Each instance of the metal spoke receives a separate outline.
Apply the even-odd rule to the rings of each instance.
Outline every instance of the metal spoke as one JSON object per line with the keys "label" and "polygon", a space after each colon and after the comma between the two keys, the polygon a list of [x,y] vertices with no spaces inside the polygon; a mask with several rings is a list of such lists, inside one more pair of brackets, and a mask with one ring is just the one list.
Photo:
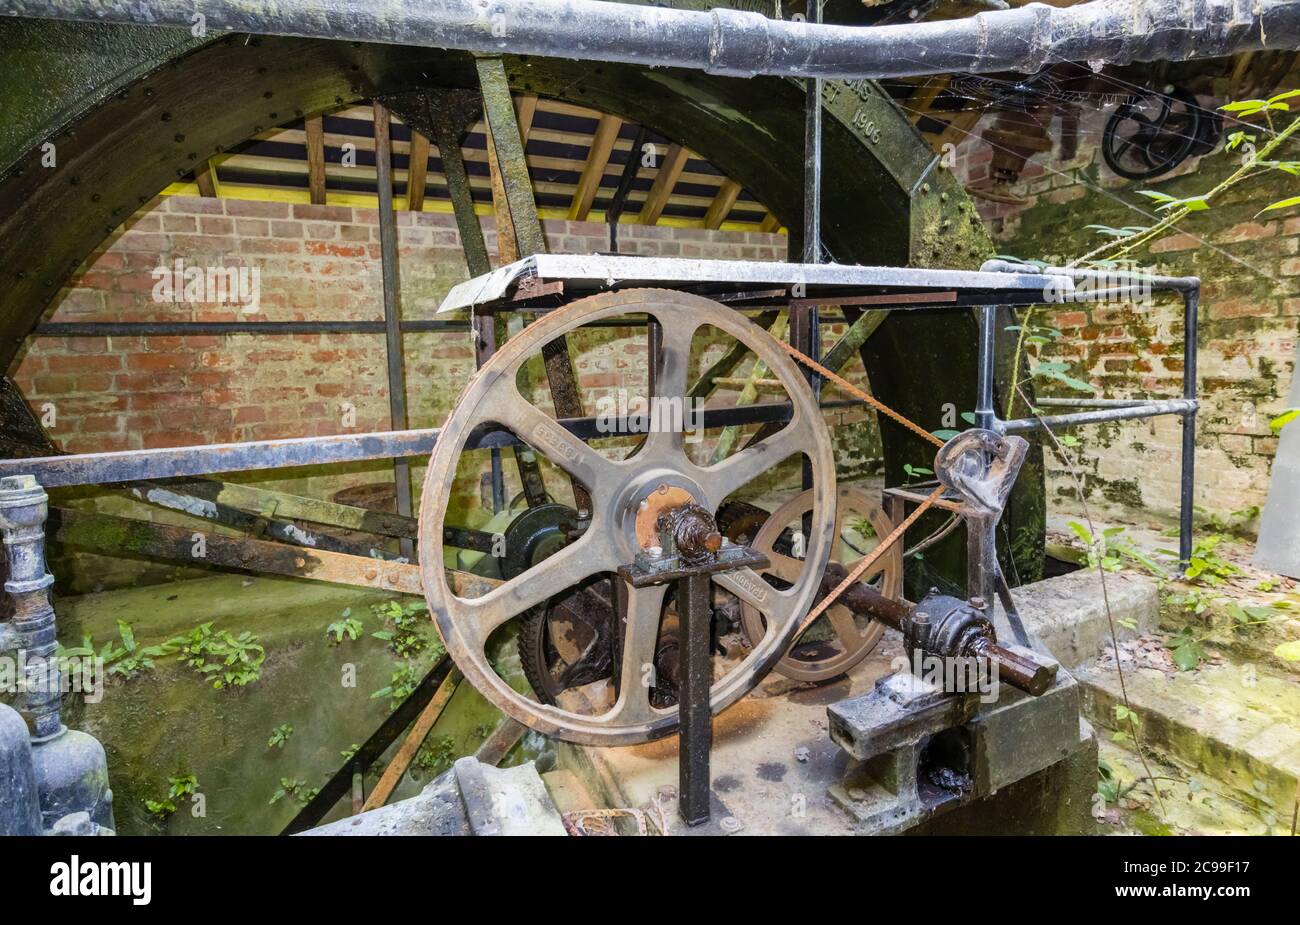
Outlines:
{"label": "metal spoke", "polygon": [[487,594],[473,599],[456,598],[457,609],[468,618],[465,630],[479,646],[485,644],[492,631],[513,617],[546,602],[552,597],[577,585],[598,572],[609,571],[616,567],[606,545],[596,542],[595,534],[588,534],[575,543],[563,548],[545,560],[544,566],[533,568],[495,588]]}
{"label": "metal spoke", "polygon": [[838,639],[845,651],[851,651],[861,643],[862,634],[851,612],[846,607],[833,606],[826,613]]}
{"label": "metal spoke", "polygon": [[668,586],[661,585],[628,590],[621,662],[618,668],[620,675],[620,686],[618,702],[601,720],[625,723],[638,723],[654,719],[657,713],[650,703],[649,690],[654,677],[655,650],[659,634],[663,603]]}
{"label": "metal spoke", "polygon": [[508,427],[519,437],[553,463],[581,482],[595,496],[598,491],[597,486],[617,477],[614,463],[602,456],[590,446],[572,435],[556,421],[527,401],[510,382],[507,386],[514,396],[503,401],[490,396],[482,416]]}
{"label": "metal spoke", "polygon": [[740,598],[742,602],[756,608],[768,618],[768,633],[774,632],[774,624],[784,624],[792,614],[794,599],[789,593],[777,589],[769,584],[753,569],[745,568],[714,575],[713,580],[716,584]]}
{"label": "metal spoke", "polygon": [[799,579],[803,571],[805,564],[804,560],[773,552],[767,553],[770,565],[762,570],[763,573],[770,574],[790,584],[795,584]]}
{"label": "metal spoke", "polygon": [[797,419],[776,434],[756,444],[751,445],[714,466],[699,471],[699,480],[709,494],[711,503],[716,507],[737,490],[801,450],[806,429]]}
{"label": "metal spoke", "polygon": [[698,325],[684,322],[678,317],[670,319],[670,323],[660,322],[662,337],[659,352],[659,363],[655,378],[655,394],[652,398],[653,420],[643,451],[656,454],[681,451],[684,445],[684,429],[689,422],[688,383],[691,345]]}

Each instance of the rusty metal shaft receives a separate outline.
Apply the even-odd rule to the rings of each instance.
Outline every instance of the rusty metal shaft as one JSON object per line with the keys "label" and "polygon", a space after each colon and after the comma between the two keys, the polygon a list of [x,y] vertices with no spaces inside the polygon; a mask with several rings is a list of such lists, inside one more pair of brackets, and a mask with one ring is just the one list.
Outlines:
{"label": "rusty metal shaft", "polygon": [[[1040,663],[993,642],[981,642],[970,655],[987,658],[997,665],[1000,680],[1035,697],[1041,695],[1051,686],[1056,674],[1055,666]],[[853,584],[840,594],[836,601],[856,613],[879,621],[901,632],[911,620],[916,608],[906,602],[887,598],[869,585],[860,582]],[[827,565],[822,582],[822,593],[827,594],[842,582],[848,572],[841,564],[831,562]]]}

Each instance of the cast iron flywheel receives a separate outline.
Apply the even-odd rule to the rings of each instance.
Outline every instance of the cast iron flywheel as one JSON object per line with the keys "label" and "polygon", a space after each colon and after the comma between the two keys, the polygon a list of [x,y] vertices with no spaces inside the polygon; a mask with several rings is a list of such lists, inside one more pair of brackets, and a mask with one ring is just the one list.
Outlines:
{"label": "cast iron flywheel", "polygon": [[[419,521],[423,588],[439,633],[461,672],[487,699],[516,720],[544,734],[579,743],[601,745],[635,744],[670,734],[678,727],[677,707],[655,707],[650,698],[656,645],[661,635],[666,587],[626,588],[614,665],[617,695],[609,709],[588,714],[531,699],[512,688],[493,668],[486,650],[496,629],[598,575],[613,573],[644,547],[636,526],[643,501],[669,490],[715,513],[730,495],[788,459],[803,453],[812,468],[812,509],[803,570],[778,588],[750,569],[718,573],[713,582],[763,614],[764,630],[745,657],[713,683],[710,702],[716,714],[743,696],[780,660],[816,596],[831,549],[835,512],[835,473],[831,441],[815,399],[799,369],[769,334],[733,310],[698,296],[666,290],[627,290],[588,297],[549,314],[512,338],[472,377],[443,427],[426,473]],[[703,324],[745,344],[785,387],[793,407],[792,419],[777,432],[713,465],[699,466],[688,457],[681,431],[650,432],[637,452],[622,460],[610,459],[577,438],[519,393],[516,378],[522,365],[553,340],[586,324],[625,315],[650,316],[663,331],[655,398],[681,398],[687,394],[691,342]],[[468,437],[478,428],[495,424],[506,428],[587,488],[593,501],[590,522],[582,535],[533,567],[477,598],[462,598],[453,593],[444,566],[443,530],[451,486]]]}

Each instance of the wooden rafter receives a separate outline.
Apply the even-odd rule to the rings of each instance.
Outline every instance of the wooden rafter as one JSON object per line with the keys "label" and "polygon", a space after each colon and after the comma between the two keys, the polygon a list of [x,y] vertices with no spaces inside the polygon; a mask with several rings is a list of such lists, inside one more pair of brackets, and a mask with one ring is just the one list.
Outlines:
{"label": "wooden rafter", "polygon": [[656,224],[661,216],[688,158],[688,151],[679,144],[673,143],[660,161],[657,175],[638,219],[641,224],[652,225]]}
{"label": "wooden rafter", "polygon": [[729,178],[725,178],[721,184],[718,191],[708,209],[703,222],[703,228],[716,230],[720,227],[733,208],[742,188],[740,184]]}
{"label": "wooden rafter", "polygon": [[216,164],[213,160],[208,160],[195,171],[195,180],[201,195],[207,198],[220,198],[220,185],[217,177]]}
{"label": "wooden rafter", "polygon": [[759,231],[766,233],[774,233],[780,230],[781,224],[780,220],[772,213],[768,213],[764,218],[760,224]]}
{"label": "wooden rafter", "polygon": [[[212,160],[206,172],[197,169],[191,181],[170,185],[169,194],[211,195],[215,193],[227,197],[322,203],[361,206],[374,201],[375,167],[366,161],[350,166],[325,159],[325,151],[351,145],[359,152],[374,152],[370,107],[356,105],[304,120],[299,126],[261,131],[252,137],[253,147]],[[527,164],[530,184],[540,200],[534,207],[549,219],[598,217],[599,197],[622,177],[624,157],[642,158],[620,120],[583,106],[521,94],[511,96],[511,107],[522,141],[546,142],[511,164]],[[686,166],[702,158],[687,149],[661,141],[656,144],[657,163],[639,172],[651,183],[631,189],[622,220],[690,227],[758,228],[766,210],[716,170]],[[401,208],[451,212],[444,174],[427,163],[434,144],[412,130],[409,139],[392,139],[393,156],[410,160],[391,172],[395,185],[407,184]],[[473,211],[487,214],[486,193],[492,193],[489,148],[494,148],[482,119],[465,126],[464,162],[469,166],[467,184],[479,200]],[[215,185],[218,162],[222,182]],[[767,223],[779,231],[774,218]],[[259,149],[257,142],[273,143]]]}
{"label": "wooden rafter", "polygon": [[623,123],[619,117],[610,115],[601,115],[591,143],[588,156],[575,191],[568,215],[569,220],[583,221],[587,219],[596,193],[605,174],[614,144],[617,139]]}
{"label": "wooden rafter", "polygon": [[430,152],[430,141],[412,128],[407,177],[407,209],[411,211],[422,211],[426,190],[428,161]]}
{"label": "wooden rafter", "polygon": [[538,96],[534,94],[522,94],[515,97],[514,105],[522,143],[527,146],[538,105]]}
{"label": "wooden rafter", "polygon": [[305,123],[308,170],[308,185],[312,204],[326,204],[326,181],[324,147],[323,118],[318,115],[307,119]]}
{"label": "wooden rafter", "polygon": [[913,124],[917,124],[924,117],[929,114],[930,109],[935,100],[948,85],[951,79],[950,75],[940,75],[929,78],[920,86],[916,93],[905,101],[904,105]]}

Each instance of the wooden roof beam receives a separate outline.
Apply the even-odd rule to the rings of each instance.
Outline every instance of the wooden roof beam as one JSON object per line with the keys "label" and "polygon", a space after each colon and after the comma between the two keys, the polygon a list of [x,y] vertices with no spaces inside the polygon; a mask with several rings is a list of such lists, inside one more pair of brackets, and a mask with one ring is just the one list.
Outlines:
{"label": "wooden roof beam", "polygon": [[584,221],[588,218],[595,195],[605,174],[612,151],[622,126],[622,121],[618,116],[602,115],[599,120],[589,150],[589,154],[579,179],[569,211],[568,218],[572,221]]}
{"label": "wooden roof beam", "polygon": [[326,182],[324,148],[323,120],[321,115],[305,119],[309,188],[311,203],[321,205],[326,204]]}
{"label": "wooden roof beam", "polygon": [[661,216],[688,158],[688,151],[680,145],[673,143],[660,161],[659,169],[639,217],[639,224],[655,225]]}
{"label": "wooden roof beam", "polygon": [[741,191],[741,184],[727,177],[721,184],[718,191],[710,205],[703,220],[703,227],[712,230],[718,229],[730,213]]}
{"label": "wooden roof beam", "polygon": [[430,153],[430,141],[412,128],[407,177],[407,209],[416,212],[423,211],[424,200],[426,191],[428,162]]}

